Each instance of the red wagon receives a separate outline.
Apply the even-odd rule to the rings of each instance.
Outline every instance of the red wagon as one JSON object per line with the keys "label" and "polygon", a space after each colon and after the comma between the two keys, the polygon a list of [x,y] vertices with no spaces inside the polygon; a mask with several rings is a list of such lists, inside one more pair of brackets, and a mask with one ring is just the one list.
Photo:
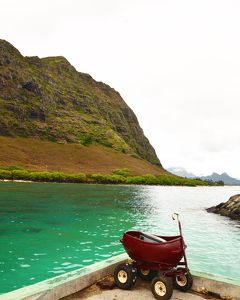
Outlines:
{"label": "red wagon", "polygon": [[127,253],[133,261],[131,263],[121,264],[117,266],[114,272],[114,278],[117,286],[122,289],[130,289],[136,283],[137,275],[143,279],[148,281],[152,280],[151,287],[153,295],[157,299],[167,300],[171,298],[174,287],[181,291],[185,292],[191,288],[193,280],[188,268],[187,259],[185,253],[186,246],[182,234],[181,225],[178,214],[173,214],[173,220],[177,218],[179,227],[180,234],[177,236],[162,236],[136,231],[129,231],[125,232],[121,241]]}

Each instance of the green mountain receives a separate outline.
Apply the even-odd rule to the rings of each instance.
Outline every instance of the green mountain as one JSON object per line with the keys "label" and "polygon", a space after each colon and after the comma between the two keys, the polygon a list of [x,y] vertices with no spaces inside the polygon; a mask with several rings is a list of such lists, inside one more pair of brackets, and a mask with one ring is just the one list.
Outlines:
{"label": "green mountain", "polygon": [[161,167],[160,162],[153,148],[144,134],[133,111],[128,106],[117,91],[104,83],[95,81],[90,75],[78,72],[64,57],[49,57],[45,58],[33,57],[24,57],[18,50],[5,40],[0,40],[0,135],[14,137],[28,137],[61,143],[76,143],[84,145],[102,145],[132,156],[146,160]]}

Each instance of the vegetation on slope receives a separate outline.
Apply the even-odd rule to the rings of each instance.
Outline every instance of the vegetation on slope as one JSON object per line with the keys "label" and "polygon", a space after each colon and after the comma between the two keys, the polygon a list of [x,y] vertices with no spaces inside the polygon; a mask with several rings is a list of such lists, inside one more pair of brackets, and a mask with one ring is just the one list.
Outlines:
{"label": "vegetation on slope", "polygon": [[[90,183],[113,184],[129,184],[152,185],[165,185],[188,186],[205,186],[210,185],[209,182],[195,179],[191,179],[183,178],[171,175],[164,174],[158,175],[147,174],[140,176],[135,176],[131,175],[128,169],[122,169],[113,170],[112,174],[93,174],[75,173],[53,172],[41,172],[28,170],[15,166],[11,166],[9,167],[0,167],[0,179],[17,180],[21,180],[43,182],[53,182],[76,183]],[[212,185],[218,185],[216,184],[211,184]]]}
{"label": "vegetation on slope", "polygon": [[79,72],[63,57],[50,57],[41,59],[37,57],[23,57],[19,51],[6,41],[0,39],[0,136],[31,137],[63,143],[78,143],[84,145],[103,145],[124,153],[147,160],[152,163],[161,166],[155,151],[144,134],[133,111],[129,108],[116,90],[101,82],[97,82],[89,75]]}

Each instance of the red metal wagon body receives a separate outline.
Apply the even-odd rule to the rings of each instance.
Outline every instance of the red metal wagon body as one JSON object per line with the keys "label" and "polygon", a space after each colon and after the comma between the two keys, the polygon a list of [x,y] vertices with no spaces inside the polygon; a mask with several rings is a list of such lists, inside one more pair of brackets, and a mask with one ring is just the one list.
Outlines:
{"label": "red metal wagon body", "polygon": [[121,240],[128,255],[135,261],[142,262],[142,264],[156,264],[161,265],[163,269],[166,269],[176,267],[183,257],[184,253],[185,245],[182,236],[160,236],[148,234],[138,231],[127,231]]}

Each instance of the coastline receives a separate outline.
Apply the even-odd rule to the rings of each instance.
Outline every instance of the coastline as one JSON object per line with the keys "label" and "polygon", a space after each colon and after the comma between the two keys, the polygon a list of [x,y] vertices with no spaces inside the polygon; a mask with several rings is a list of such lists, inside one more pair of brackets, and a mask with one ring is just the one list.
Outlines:
{"label": "coastline", "polygon": [[97,185],[120,186],[160,186],[167,187],[169,186],[182,188],[180,187],[190,187],[188,188],[195,187],[203,187],[201,188],[208,187],[223,187],[225,186],[215,185],[176,185],[156,184],[149,184],[133,183],[129,184],[125,183],[110,183],[90,182],[78,182],[80,183],[75,182],[71,182],[47,181],[41,181],[21,180],[16,180],[4,179],[0,179],[0,184],[1,182],[12,183],[43,183],[50,184],[48,183],[59,184],[74,184],[93,185]]}
{"label": "coastline", "polygon": [[5,182],[30,182],[28,183],[36,182],[40,182],[69,183],[99,184],[110,184],[114,185],[118,184],[125,185],[149,185],[172,186],[188,186],[192,187],[199,186],[221,186],[220,184],[207,181],[204,181],[200,179],[190,179],[168,174],[163,174],[155,175],[151,174],[135,175],[131,175],[127,169],[112,170],[112,174],[95,174],[73,173],[69,173],[49,171],[40,171],[28,170],[18,167],[9,166],[11,167],[0,168],[0,181]]}
{"label": "coastline", "polygon": [[0,179],[0,182],[11,182],[26,183],[33,183],[34,181],[20,180],[14,180],[4,179]]}

